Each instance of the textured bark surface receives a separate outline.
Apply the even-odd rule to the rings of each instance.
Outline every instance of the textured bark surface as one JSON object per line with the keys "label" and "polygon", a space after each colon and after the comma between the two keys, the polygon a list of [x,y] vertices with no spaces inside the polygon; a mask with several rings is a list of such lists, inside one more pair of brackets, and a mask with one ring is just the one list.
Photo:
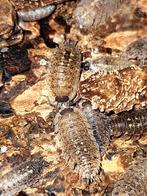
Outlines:
{"label": "textured bark surface", "polygon": [[[146,0],[140,0],[137,4],[135,0],[131,0],[130,4],[123,8],[105,24],[86,32],[80,30],[75,24],[75,19],[73,16],[79,2],[83,1],[55,1],[48,0],[49,3],[58,3],[55,12],[48,18],[39,21],[40,36],[33,40],[29,40],[27,36],[27,32],[23,31],[25,39],[21,42],[19,46],[11,46],[9,50],[5,48],[1,48],[0,63],[1,61],[0,76],[0,181],[7,173],[8,177],[12,172],[14,176],[19,176],[15,173],[17,165],[28,161],[35,156],[40,157],[47,165],[42,168],[37,184],[35,176],[27,186],[21,181],[23,192],[30,196],[36,195],[39,196],[55,195],[59,196],[100,195],[111,195],[113,188],[118,180],[120,175],[123,174],[132,163],[134,161],[147,156],[147,137],[146,133],[138,142],[133,142],[133,130],[129,141],[122,137],[112,139],[110,144],[102,160],[102,170],[99,175],[100,180],[95,181],[88,186],[82,183],[79,175],[73,170],[69,168],[62,155],[62,147],[57,134],[53,129],[52,123],[58,108],[50,105],[49,98],[51,94],[46,81],[51,79],[46,75],[46,68],[51,61],[55,65],[57,60],[55,56],[55,46],[60,47],[66,39],[70,39],[76,42],[82,54],[82,65],[80,81],[76,99],[70,100],[76,102],[80,97],[88,99],[92,104],[92,109],[97,109],[101,112],[106,112],[106,116],[113,115],[118,115],[119,112],[130,112],[130,110],[142,109],[147,108],[147,55],[146,47],[142,50],[142,44],[139,44],[140,49],[139,51],[143,51],[143,56],[139,52],[139,59],[136,55],[128,59],[128,45],[147,35],[147,4]],[[23,57],[28,55],[28,59],[20,61],[16,48],[20,48],[23,46],[25,52]],[[55,74],[50,74],[52,81],[56,80]],[[7,41],[7,37],[2,37],[0,41]],[[16,183],[16,190],[21,190],[17,187]],[[34,30],[31,25],[32,31]],[[89,69],[87,70],[87,64]],[[102,143],[108,143],[107,141]]]}

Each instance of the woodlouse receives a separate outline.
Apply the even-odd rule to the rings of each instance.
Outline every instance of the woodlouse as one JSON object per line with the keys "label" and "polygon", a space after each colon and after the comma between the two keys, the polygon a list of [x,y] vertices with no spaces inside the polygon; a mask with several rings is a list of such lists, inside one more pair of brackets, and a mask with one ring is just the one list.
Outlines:
{"label": "woodlouse", "polygon": [[142,137],[142,136],[147,134],[147,109],[141,109],[143,110],[139,110],[127,112],[123,112],[119,114],[114,116],[115,117],[111,117],[111,119],[109,123],[109,128],[111,129],[112,133],[113,136],[116,137],[125,136],[125,137],[130,139],[131,138],[136,140]]}
{"label": "woodlouse", "polygon": [[95,59],[96,60],[89,61],[86,65],[88,69],[94,73],[110,73],[117,72],[124,69],[132,66],[133,64],[133,63],[124,58],[120,57],[104,56],[102,56]]}
{"label": "woodlouse", "polygon": [[49,5],[42,7],[32,10],[24,11],[25,10],[20,11],[22,10],[17,11],[17,14],[19,18],[19,20],[22,20],[27,22],[28,21],[34,21],[39,20],[48,16],[54,11],[55,7],[55,5]]}
{"label": "woodlouse", "polygon": [[17,193],[25,189],[26,188],[31,186],[37,182],[41,177],[41,173],[45,165],[45,161],[39,156],[40,157],[35,157],[31,159],[26,161],[19,165],[11,171],[0,177],[0,195],[3,196],[15,195]]}
{"label": "woodlouse", "polygon": [[72,41],[68,41],[62,45],[58,48],[56,48],[50,60],[49,65],[47,68],[47,77],[46,81],[50,92],[49,100],[52,105],[55,105],[56,102],[65,102],[73,100],[76,95],[79,83],[81,67],[80,68],[81,62],[81,54],[79,50],[76,46]]}
{"label": "woodlouse", "polygon": [[126,173],[122,174],[116,183],[114,187],[114,189],[112,193],[112,196],[124,195],[125,196],[145,196],[147,192],[147,183],[146,185],[147,179],[147,158],[143,158],[143,159],[138,160],[133,163],[125,172]]}
{"label": "woodlouse", "polygon": [[86,101],[84,100],[80,102],[80,107],[85,115],[88,122],[91,126],[91,129],[98,145],[100,149],[101,154],[104,155],[110,142],[110,130],[111,129],[107,128],[107,123],[109,120],[109,119],[106,115],[102,113],[97,110],[93,110],[92,107],[92,105],[90,101]]}
{"label": "woodlouse", "polygon": [[117,12],[122,5],[123,4],[128,2],[128,0],[91,0],[81,0],[78,4],[76,9],[74,13],[74,17],[76,22],[81,29],[89,29],[92,27],[97,27],[106,23],[110,17],[117,13]]}
{"label": "woodlouse", "polygon": [[142,37],[134,41],[127,46],[124,52],[128,59],[134,59],[138,60],[140,65],[144,65],[145,63],[146,58],[147,60],[147,36],[143,36],[145,37]]}
{"label": "woodlouse", "polygon": [[54,123],[55,127],[55,131],[58,132],[58,136],[61,143],[62,148],[63,152],[63,156],[65,159],[70,168],[75,170],[76,173],[78,173],[83,183],[89,184],[91,182],[97,179],[101,168],[101,157],[100,150],[95,138],[94,137],[92,132],[91,127],[84,115],[78,108],[69,107],[62,110],[56,115]]}

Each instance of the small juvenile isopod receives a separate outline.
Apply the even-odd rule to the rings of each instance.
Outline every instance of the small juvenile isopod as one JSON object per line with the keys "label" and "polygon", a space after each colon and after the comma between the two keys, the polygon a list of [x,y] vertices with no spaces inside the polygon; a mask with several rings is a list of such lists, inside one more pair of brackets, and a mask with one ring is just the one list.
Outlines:
{"label": "small juvenile isopod", "polygon": [[122,174],[114,186],[113,193],[112,191],[112,196],[145,196],[147,193],[147,158],[143,158],[143,159],[138,160],[133,163],[125,172],[126,173]]}
{"label": "small juvenile isopod", "polygon": [[134,140],[138,139],[147,134],[147,109],[141,109],[143,110],[139,110],[128,112],[123,112],[118,115],[111,117],[111,119],[109,123],[109,126],[112,132],[112,135],[115,137],[120,137],[121,135],[126,137],[127,138],[133,138]]}
{"label": "small juvenile isopod", "polygon": [[49,62],[49,66],[47,68],[47,75],[46,80],[47,86],[50,92],[49,98],[50,104],[54,105],[59,102],[65,102],[73,100],[76,95],[79,83],[81,67],[80,68],[81,62],[81,54],[79,50],[75,45],[75,43],[68,41],[66,43],[62,45],[58,48],[56,48]]}
{"label": "small juvenile isopod", "polygon": [[19,165],[11,171],[0,177],[0,195],[3,196],[12,196],[29,187],[33,185],[41,178],[41,174],[43,169],[45,166],[45,161],[40,157],[35,157],[31,159],[26,161]]}
{"label": "small juvenile isopod", "polygon": [[55,130],[58,134],[59,139],[61,142],[62,149],[63,153],[63,157],[64,157],[66,162],[69,166],[72,169],[77,173],[78,173],[82,182],[88,184],[98,178],[101,167],[101,156],[99,147],[94,136],[92,132],[91,127],[84,115],[81,111],[80,109],[71,107],[69,107],[62,110],[56,115],[54,123],[55,127]]}

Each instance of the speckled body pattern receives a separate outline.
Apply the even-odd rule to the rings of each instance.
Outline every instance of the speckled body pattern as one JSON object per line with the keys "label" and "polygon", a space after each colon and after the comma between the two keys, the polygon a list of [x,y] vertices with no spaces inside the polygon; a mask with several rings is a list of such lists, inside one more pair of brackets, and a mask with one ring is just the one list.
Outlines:
{"label": "speckled body pattern", "polygon": [[115,137],[126,136],[124,137],[131,139],[129,138],[138,139],[147,134],[147,109],[142,109],[142,110],[127,112],[123,112],[116,116],[112,118],[109,125],[113,135]]}
{"label": "speckled body pattern", "polygon": [[74,17],[76,22],[79,27],[85,29],[89,29],[89,31],[91,27],[97,27],[106,23],[110,17],[117,13],[117,12],[122,5],[123,4],[128,2],[128,0],[81,0],[77,6],[77,7],[74,13]]}
{"label": "speckled body pattern", "polygon": [[125,55],[126,55],[128,59],[137,59],[141,61],[142,63],[143,64],[144,64],[144,60],[147,59],[147,36],[145,36],[131,43],[126,47],[125,51]]}
{"label": "speckled body pattern", "polygon": [[105,114],[101,113],[97,110],[93,110],[92,107],[91,102],[89,101],[83,101],[83,103],[81,105],[82,108],[81,108],[86,117],[88,122],[91,126],[91,129],[98,145],[100,149],[102,156],[104,155],[110,142],[110,130],[111,129],[107,128],[107,124],[109,120],[109,119]]}
{"label": "speckled body pattern", "polygon": [[[15,77],[11,84],[10,80],[10,86],[18,82],[23,80],[27,86],[31,86],[20,98],[21,103],[17,100],[11,101],[12,107],[17,108],[16,113],[18,117],[18,124],[12,125],[15,118],[8,123],[12,131],[6,128],[1,131],[5,134],[2,142],[6,145],[0,146],[1,160],[0,165],[4,167],[5,159],[9,163],[17,164],[17,157],[20,157],[21,165],[19,165],[0,179],[0,186],[2,186],[0,195],[7,195],[16,194],[21,190],[27,188],[32,189],[33,184],[37,182],[40,178],[45,179],[42,175],[43,163],[42,159],[29,160],[22,164],[24,154],[28,157],[28,152],[25,153],[31,145],[30,153],[38,151],[54,166],[52,171],[50,163],[48,167],[50,171],[45,174],[45,177],[50,178],[53,182],[56,175],[59,175],[52,187],[49,184],[48,178],[45,186],[41,181],[41,185],[37,186],[38,192],[35,194],[33,189],[29,195],[55,195],[57,189],[57,195],[71,195],[66,193],[66,189],[73,189],[73,195],[98,195],[99,185],[97,189],[90,186],[82,187],[81,194],[78,194],[79,185],[73,175],[62,175],[62,171],[63,162],[59,160],[59,169],[58,166],[58,155],[62,149],[66,162],[70,167],[78,173],[82,180],[88,183],[97,179],[101,169],[101,161],[102,155],[104,155],[110,140],[110,128],[107,124],[109,119],[96,111],[92,109],[90,102],[80,110],[75,107],[68,107],[60,111],[57,115],[55,121],[55,129],[61,142],[62,148],[57,150],[56,145],[56,140],[60,145],[60,142],[54,138],[55,134],[51,132],[50,127],[51,119],[47,115],[52,112],[52,107],[45,108],[46,104],[39,104],[36,100],[41,93],[40,89],[44,88],[45,81],[40,81],[40,76],[42,76],[41,63],[43,68],[46,63],[46,58],[41,58],[40,67],[37,67],[37,63],[33,65],[31,71]],[[88,96],[94,95],[98,97],[95,101],[99,108],[101,101],[101,112],[108,108],[108,112],[117,112],[121,110],[127,110],[133,107],[136,103],[130,103],[134,98],[138,99],[138,105],[141,100],[147,101],[145,90],[142,94],[143,88],[147,89],[146,82],[146,73],[142,70],[138,68],[124,70],[123,64],[118,63],[118,67],[114,68],[111,65],[105,68],[102,60],[103,67],[100,66],[100,72],[104,70],[109,71],[122,71],[99,79],[96,74],[92,76],[82,90],[87,92]],[[58,102],[64,102],[73,100],[77,92],[79,82],[81,55],[77,48],[66,43],[65,45],[55,49],[54,57],[50,59],[50,64],[48,68],[48,76],[46,80],[48,84],[47,92],[51,91],[51,103]],[[58,40],[60,42],[64,35],[68,37],[74,36],[67,33],[71,29],[76,30],[72,26],[68,26],[69,18],[72,14],[72,10],[64,11],[70,7],[65,4],[57,7],[57,11],[51,20],[46,19],[43,23],[40,21],[40,38],[44,40],[34,43],[28,45],[29,49],[37,45],[38,50],[43,53],[44,47],[51,51],[50,45],[47,47],[44,34],[42,36],[43,24],[48,25],[50,29],[48,32],[48,41],[53,38],[53,41]],[[20,9],[15,5],[14,6],[20,19],[19,10],[25,14],[26,19],[21,16],[23,20],[29,21],[34,20],[38,20],[48,15],[45,11],[45,7],[50,9],[55,0],[51,0],[49,5],[42,4],[38,7],[31,7],[32,3],[45,2],[48,0],[29,0],[17,0],[18,4],[22,4],[28,3],[28,10],[19,5]],[[125,124],[125,130],[121,130],[123,135],[128,135],[131,137],[139,137],[144,133],[141,128],[146,128],[146,115],[144,119],[144,113],[138,116],[132,115],[130,119],[124,117],[124,122],[120,122]],[[113,11],[113,5],[112,9],[104,10],[100,8],[101,13],[95,12],[100,18],[98,25],[104,24],[103,16],[107,20]],[[121,164],[125,157],[127,164],[129,162],[122,152],[119,152],[120,146],[114,147],[114,152],[110,152],[116,161],[122,157]],[[94,36],[87,45],[91,45],[91,55],[98,49],[96,45],[99,45],[94,34]],[[81,46],[85,51],[87,47],[85,43],[88,39],[81,39],[79,33],[75,31],[77,39],[81,42]],[[66,31],[62,31],[62,24],[56,27],[52,22],[57,19],[62,23],[62,17],[64,19]],[[110,162],[111,176],[115,178],[117,174],[113,168],[119,165],[113,165],[114,162]],[[114,127],[119,128],[119,122],[115,121],[117,117],[111,121]],[[18,137],[16,133],[19,133],[22,146],[18,146],[19,142],[15,141]],[[118,31],[127,29],[127,24],[120,28],[116,28]],[[106,7],[108,1],[101,1],[93,0],[89,3],[101,2],[100,3],[106,2]],[[29,114],[27,121],[20,121],[20,119]],[[138,25],[131,24],[129,31],[133,27],[139,30]],[[125,0],[111,1],[109,3],[113,2],[121,4]],[[98,26],[94,19],[91,26]],[[28,134],[30,141],[24,141]],[[127,181],[129,189],[130,182],[126,177],[125,182]],[[106,172],[109,172],[109,168],[105,164]],[[103,188],[104,194],[108,193],[104,186]],[[137,180],[140,185],[144,185],[144,179],[141,183]],[[74,6],[81,0],[76,0]],[[132,39],[129,34],[128,41]],[[30,42],[35,40],[26,39]],[[95,45],[91,44],[96,40]],[[90,54],[90,50],[85,56]],[[145,173],[141,170],[141,175]],[[54,30],[53,35],[50,31]],[[25,85],[22,89],[26,90]],[[126,131],[128,127],[129,133]],[[5,137],[9,137],[6,141]],[[125,151],[124,147],[121,151]],[[11,1],[16,3],[16,0]],[[28,130],[27,134],[24,131]],[[84,8],[84,1],[82,0]],[[135,172],[130,173],[134,175]]]}
{"label": "speckled body pattern", "polygon": [[116,183],[114,187],[114,189],[112,193],[112,196],[143,196],[147,195],[147,158],[146,158],[139,160],[135,162],[126,170],[124,174],[122,174]]}
{"label": "speckled body pattern", "polygon": [[41,157],[35,157],[31,159],[26,161],[19,165],[11,171],[0,177],[0,195],[3,196],[10,196],[14,195],[24,189],[31,186],[37,182],[41,177],[41,173],[44,167],[45,163]]}
{"label": "speckled body pattern", "polygon": [[119,71],[129,67],[133,66],[133,63],[129,61],[123,57],[118,57],[106,56],[102,56],[92,61],[89,61],[89,69],[93,71],[94,72],[101,73],[105,72],[106,73],[111,73]]}
{"label": "speckled body pattern", "polygon": [[101,164],[101,157],[98,144],[97,144],[92,132],[91,127],[84,115],[79,109],[70,107],[60,111],[56,116],[55,119],[55,131],[58,132],[58,136],[61,143],[62,148],[63,152],[63,156],[65,159],[70,168],[75,170],[79,175],[83,182],[88,184],[99,177],[99,175]]}
{"label": "speckled body pattern", "polygon": [[80,78],[80,74],[81,68],[80,69],[81,61],[81,54],[77,47],[72,43],[65,43],[65,45],[62,45],[58,48],[56,48],[50,60],[49,65],[47,68],[47,75],[46,80],[48,88],[51,93],[49,99],[50,99],[50,103],[54,105],[56,102],[62,102],[70,100],[73,100],[76,95],[79,83]]}

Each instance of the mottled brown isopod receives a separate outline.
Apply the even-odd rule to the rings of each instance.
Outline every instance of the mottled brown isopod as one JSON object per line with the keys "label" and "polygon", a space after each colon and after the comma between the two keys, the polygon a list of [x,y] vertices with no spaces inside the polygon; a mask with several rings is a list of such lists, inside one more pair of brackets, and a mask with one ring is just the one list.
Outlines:
{"label": "mottled brown isopod", "polygon": [[41,178],[41,174],[43,169],[45,166],[45,161],[43,161],[42,157],[40,157],[38,156],[28,160],[20,164],[15,168],[11,171],[0,177],[0,195],[3,196],[7,196],[14,195],[27,188],[33,185]]}
{"label": "mottled brown isopod", "polygon": [[127,3],[128,3],[128,0],[81,0],[78,4],[76,10],[75,8],[74,17],[76,22],[78,26],[82,29],[86,29],[90,30],[91,28],[95,28],[106,23],[109,19],[111,17],[118,12],[118,11],[122,5],[122,4]]}
{"label": "mottled brown isopod", "polygon": [[145,61],[147,58],[147,36],[143,36],[145,37],[142,37],[129,44],[126,48],[124,52],[128,59],[134,59],[138,60],[140,66],[141,65],[145,65]]}
{"label": "mottled brown isopod", "polygon": [[112,131],[113,136],[116,137],[125,136],[125,138],[132,138],[135,140],[136,140],[147,134],[147,109],[141,109],[143,110],[139,110],[127,112],[123,112],[118,115],[114,116],[111,120],[109,126]]}
{"label": "mottled brown isopod", "polygon": [[54,105],[58,102],[65,102],[73,100],[76,95],[79,83],[80,73],[81,58],[81,54],[79,50],[75,45],[75,44],[68,42],[64,43],[66,44],[60,46],[60,47],[55,49],[49,63],[49,65],[47,68],[47,77],[46,81],[50,92],[49,100],[52,105]]}
{"label": "mottled brown isopod", "polygon": [[78,173],[83,182],[87,184],[97,179],[100,171],[101,165],[101,156],[99,147],[94,136],[92,132],[91,127],[84,115],[78,108],[74,108],[70,107],[62,110],[56,115],[54,123],[55,127],[55,130],[58,134],[59,139],[61,142],[62,149],[64,158],[71,169],[74,169],[76,173]]}
{"label": "mottled brown isopod", "polygon": [[80,107],[85,115],[89,124],[91,125],[91,129],[94,137],[95,137],[97,143],[100,149],[101,154],[104,155],[110,142],[110,130],[108,126],[107,125],[110,120],[110,118],[106,116],[106,115],[102,113],[97,110],[94,110],[93,111],[91,102],[87,100],[88,101],[82,100],[80,103]]}
{"label": "mottled brown isopod", "polygon": [[145,196],[147,192],[147,158],[143,158],[145,159],[141,159],[135,162],[126,170],[124,174],[121,175],[114,187],[114,189],[112,193],[112,196]]}

